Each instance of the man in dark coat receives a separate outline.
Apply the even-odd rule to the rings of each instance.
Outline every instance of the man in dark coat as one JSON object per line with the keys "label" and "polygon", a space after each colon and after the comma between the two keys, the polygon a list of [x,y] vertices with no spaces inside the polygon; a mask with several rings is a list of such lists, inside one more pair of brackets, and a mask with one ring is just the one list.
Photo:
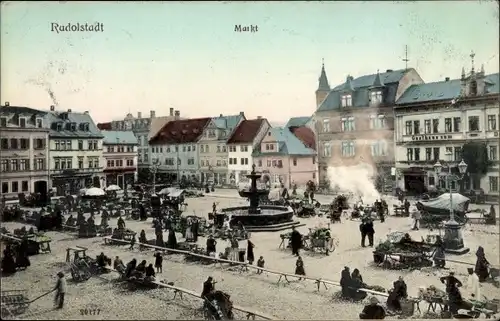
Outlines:
{"label": "man in dark coat", "polygon": [[410,202],[406,199],[404,199],[404,203],[403,204],[405,212],[405,216],[409,217],[408,216],[410,215],[409,210],[410,206]]}
{"label": "man in dark coat", "polygon": [[361,235],[361,246],[364,247],[365,247],[365,240],[367,235],[366,228],[366,219],[362,219],[361,223],[359,227],[359,228]]}
{"label": "man in dark coat", "polygon": [[373,247],[374,239],[374,233],[375,233],[374,229],[373,222],[371,219],[367,219],[365,226],[366,235],[368,236],[369,246],[372,247]]}
{"label": "man in dark coat", "polygon": [[216,241],[213,237],[214,236],[210,235],[206,242],[207,254],[209,254],[213,252],[216,252],[216,246],[217,242]]}
{"label": "man in dark coat", "polygon": [[299,249],[301,248],[302,244],[302,235],[294,228],[296,227],[292,227],[291,239],[292,253],[294,255],[298,256],[299,254]]}
{"label": "man in dark coat", "polygon": [[167,241],[167,247],[172,249],[176,249],[177,247],[177,241],[176,237],[175,232],[172,228],[171,230],[170,228]]}
{"label": "man in dark coat", "polygon": [[457,313],[460,306],[463,300],[459,288],[463,284],[454,276],[454,272],[450,272],[448,276],[440,278],[441,283],[446,284],[446,292],[448,296],[449,302],[450,311],[453,315]]}
{"label": "man in dark coat", "polygon": [[139,208],[140,212],[140,220],[143,221],[147,219],[147,216],[146,211],[143,204],[140,204]]}

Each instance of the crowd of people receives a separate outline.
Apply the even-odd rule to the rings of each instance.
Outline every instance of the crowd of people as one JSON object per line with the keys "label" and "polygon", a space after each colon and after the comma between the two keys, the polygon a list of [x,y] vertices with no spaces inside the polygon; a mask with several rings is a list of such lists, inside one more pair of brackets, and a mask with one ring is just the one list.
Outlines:
{"label": "crowd of people", "polygon": [[8,243],[5,246],[1,263],[1,267],[2,275],[11,275],[16,273],[20,269],[24,270],[31,265],[30,260],[28,256],[28,239],[23,239],[18,245],[15,245]]}

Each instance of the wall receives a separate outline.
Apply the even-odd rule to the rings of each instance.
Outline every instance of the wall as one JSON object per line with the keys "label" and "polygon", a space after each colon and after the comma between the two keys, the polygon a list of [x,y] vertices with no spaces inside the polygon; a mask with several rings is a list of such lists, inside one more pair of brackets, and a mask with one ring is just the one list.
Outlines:
{"label": "wall", "polygon": [[[171,172],[180,174],[180,176],[185,175],[191,177],[193,174],[199,177],[198,170],[199,168],[198,147],[196,143],[189,143],[191,144],[165,145],[154,145],[150,146],[150,152],[151,156],[150,167],[157,158],[159,165],[158,171],[163,172]],[[173,159],[173,165],[166,165],[166,159]],[[193,159],[194,164],[188,165],[188,159]],[[160,152],[155,152],[156,148],[160,149]],[[177,164],[177,159],[179,159],[181,163]]]}
{"label": "wall", "polygon": [[[232,174],[233,171],[235,176],[234,178],[236,183],[242,180],[246,180],[246,177],[241,177],[239,171],[245,171],[249,174],[252,170],[253,160],[252,156],[253,148],[251,144],[232,144],[228,146],[228,159],[227,161],[229,174]],[[236,158],[238,164],[230,164],[229,158]],[[244,165],[241,164],[242,157],[248,159],[248,164]],[[236,152],[230,152],[230,146],[236,147]],[[244,146],[248,147],[246,152],[242,152],[240,148]]]}
{"label": "wall", "polygon": [[[27,129],[22,130],[18,130],[2,128],[0,131],[0,138],[6,138],[29,139],[29,149],[23,150],[1,150],[0,152],[2,160],[19,159],[28,159],[30,171],[1,172],[0,177],[0,181],[8,183],[9,192],[5,194],[6,198],[17,197],[17,194],[22,192],[31,193],[35,191],[35,181],[43,181],[47,182],[47,187],[50,188],[49,171],[49,142],[48,131],[31,130]],[[45,169],[35,171],[34,158],[43,158],[45,161]],[[45,147],[42,149],[35,149],[35,139],[45,139]],[[18,193],[12,193],[12,182],[18,182]],[[28,191],[22,191],[22,181],[28,181]],[[2,187],[0,183],[0,194]]]}
{"label": "wall", "polygon": [[[298,187],[303,188],[309,180],[315,180],[316,176],[316,165],[313,161],[313,156],[302,156],[292,157],[281,155],[272,155],[266,156],[265,154],[256,158],[255,157],[256,170],[269,175],[273,185],[279,183],[278,177],[279,175],[286,187],[290,188],[292,183],[296,183]],[[281,159],[282,167],[277,166],[273,166],[273,160],[277,165]],[[297,166],[293,165],[293,160],[297,159]]]}
{"label": "wall", "polygon": [[[103,143],[103,139],[82,139],[54,138],[50,138],[49,142],[50,154],[50,167],[51,171],[55,170],[55,163],[54,161],[55,157],[70,157],[72,160],[72,165],[73,169],[78,169],[78,157],[83,155],[84,159],[84,168],[88,168],[88,164],[87,157],[99,157],[99,164],[98,168],[102,170],[104,166]],[[72,144],[72,150],[56,150],[56,144],[54,143],[58,140],[71,140]],[[97,140],[98,144],[98,150],[88,150],[88,140]],[[79,139],[83,141],[83,150],[78,150],[78,143]]]}

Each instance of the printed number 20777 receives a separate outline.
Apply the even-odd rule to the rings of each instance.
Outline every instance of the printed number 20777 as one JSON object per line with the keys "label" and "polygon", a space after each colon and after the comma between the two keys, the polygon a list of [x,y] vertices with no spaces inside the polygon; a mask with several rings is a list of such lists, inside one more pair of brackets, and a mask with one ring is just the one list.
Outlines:
{"label": "printed number 20777", "polygon": [[99,315],[100,313],[100,309],[80,309],[80,314],[83,315]]}

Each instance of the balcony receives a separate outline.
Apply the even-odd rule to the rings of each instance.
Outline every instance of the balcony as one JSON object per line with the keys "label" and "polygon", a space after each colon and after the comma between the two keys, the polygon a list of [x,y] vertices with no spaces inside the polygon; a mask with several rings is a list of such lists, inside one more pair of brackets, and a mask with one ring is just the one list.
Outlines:
{"label": "balcony", "polygon": [[94,173],[98,173],[103,171],[103,167],[95,167],[91,168],[82,168],[62,169],[51,169],[50,172],[51,175],[60,175],[64,176],[79,175],[89,175]]}

